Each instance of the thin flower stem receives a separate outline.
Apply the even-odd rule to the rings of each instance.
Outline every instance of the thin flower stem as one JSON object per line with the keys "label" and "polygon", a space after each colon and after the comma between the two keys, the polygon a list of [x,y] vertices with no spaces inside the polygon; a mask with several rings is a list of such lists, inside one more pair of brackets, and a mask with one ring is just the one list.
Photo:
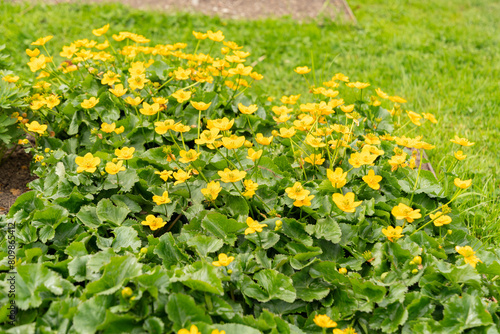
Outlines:
{"label": "thin flower stem", "polygon": [[253,210],[252,207],[245,196],[243,194],[236,186],[234,182],[231,182],[233,186],[241,196],[246,202],[250,210],[252,216],[254,216]]}
{"label": "thin flower stem", "polygon": [[234,154],[239,165],[242,170],[244,170],[244,169],[238,156],[236,152],[236,150],[234,150]]}
{"label": "thin flower stem", "polygon": [[412,192],[412,194],[410,200],[410,206],[411,206],[413,199],[417,186],[418,183],[421,170],[423,157],[423,151],[421,148],[420,152],[420,156],[419,167],[417,175]]}
{"label": "thin flower stem", "polygon": [[226,161],[227,162],[229,163],[227,164],[233,166],[233,168],[237,169],[236,165],[235,165],[225,157],[215,145],[214,143],[213,145],[214,147],[217,151]]}

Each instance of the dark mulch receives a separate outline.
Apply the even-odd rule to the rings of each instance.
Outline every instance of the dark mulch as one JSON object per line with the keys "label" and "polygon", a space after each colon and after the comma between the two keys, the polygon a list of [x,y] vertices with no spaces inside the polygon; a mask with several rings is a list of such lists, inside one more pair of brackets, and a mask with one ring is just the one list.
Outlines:
{"label": "dark mulch", "polygon": [[4,214],[7,213],[10,207],[21,194],[29,190],[25,185],[37,177],[30,173],[29,167],[32,159],[31,155],[25,153],[22,148],[17,148],[9,158],[4,158],[0,166],[0,214]]}

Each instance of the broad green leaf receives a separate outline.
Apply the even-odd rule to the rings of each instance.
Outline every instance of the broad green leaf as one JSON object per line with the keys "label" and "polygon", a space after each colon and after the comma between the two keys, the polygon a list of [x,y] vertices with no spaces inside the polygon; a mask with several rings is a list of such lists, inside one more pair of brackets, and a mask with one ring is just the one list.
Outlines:
{"label": "broad green leaf", "polygon": [[123,204],[119,203],[119,205],[115,206],[110,199],[102,199],[97,205],[97,209],[96,211],[97,215],[101,221],[107,221],[111,223],[116,226],[120,226],[130,212],[130,210]]}
{"label": "broad green leaf", "polygon": [[309,234],[314,235],[318,238],[323,238],[334,243],[339,243],[341,239],[342,232],[337,222],[330,217],[326,217],[317,221],[315,225],[307,225],[306,230]]}
{"label": "broad green leaf", "polygon": [[204,309],[197,305],[192,297],[184,294],[176,293],[172,293],[169,297],[166,305],[165,312],[167,313],[168,317],[174,324],[174,329],[177,330],[188,327],[188,324],[199,321],[202,322],[211,323],[211,318],[206,314]]}
{"label": "broad green leaf", "polygon": [[486,310],[480,296],[473,296],[465,293],[461,296],[455,295],[445,302],[444,303],[444,319],[439,323],[451,333],[453,329],[457,332],[461,332],[465,330],[477,327],[490,325],[493,323],[491,314]]}
{"label": "broad green leaf", "polygon": [[181,264],[188,260],[188,256],[177,246],[174,238],[170,232],[163,234],[159,239],[159,242],[155,249],[154,253],[158,255],[163,261],[163,265],[167,268],[173,265]]}
{"label": "broad green leaf", "polygon": [[96,228],[100,226],[102,223],[102,221],[97,214],[97,208],[94,206],[89,205],[81,208],[79,212],[76,216],[82,223],[88,227],[92,228]]}
{"label": "broad green leaf", "polygon": [[380,307],[375,309],[373,315],[370,320],[370,324],[373,328],[380,329],[385,333],[392,333],[397,331],[400,326],[404,325],[408,317],[408,312],[402,303],[398,302],[391,304],[386,308]]}
{"label": "broad green leaf", "polygon": [[195,248],[199,252],[202,257],[206,257],[208,253],[212,253],[217,251],[224,245],[223,241],[217,238],[210,236],[198,235],[193,238],[190,238],[187,242],[188,245]]}
{"label": "broad green leaf", "polygon": [[198,261],[190,265],[185,267],[181,270],[177,270],[174,277],[170,278],[172,282],[180,282],[194,290],[207,292],[222,295],[224,292],[221,280],[217,275],[217,268],[206,262]]}
{"label": "broad green leaf", "polygon": [[93,297],[79,305],[74,316],[74,327],[77,328],[79,333],[86,334],[94,334],[97,330],[100,325],[105,321],[106,314],[106,310],[111,306],[113,302],[113,298],[110,296],[99,295]]}
{"label": "broad green leaf", "polygon": [[[268,301],[272,299],[279,299],[291,303],[296,299],[296,292],[291,279],[275,270],[269,269],[264,269],[254,275],[254,279],[257,280],[258,284],[247,287],[243,287],[243,293],[248,296],[256,299],[262,302]],[[262,290],[259,293],[257,289]]]}
{"label": "broad green leaf", "polygon": [[141,246],[141,242],[139,238],[138,239],[138,234],[136,230],[131,227],[127,226],[120,226],[114,230],[115,238],[112,244],[112,248],[118,253],[122,248],[125,249],[130,247],[133,252],[136,252],[139,247]]}
{"label": "broad green leaf", "polygon": [[240,223],[233,219],[229,219],[225,216],[219,213],[214,212],[208,213],[202,222],[202,227],[217,237],[224,240],[227,244],[233,244],[236,239],[236,235],[242,233],[246,227],[246,224]]}

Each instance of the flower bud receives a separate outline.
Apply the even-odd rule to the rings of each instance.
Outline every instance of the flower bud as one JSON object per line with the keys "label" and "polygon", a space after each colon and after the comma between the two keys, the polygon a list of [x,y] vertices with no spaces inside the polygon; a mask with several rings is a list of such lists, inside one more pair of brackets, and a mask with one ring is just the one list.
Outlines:
{"label": "flower bud", "polygon": [[122,289],[121,293],[123,297],[123,298],[127,298],[131,296],[132,296],[133,292],[131,288],[130,287],[126,287]]}
{"label": "flower bud", "polygon": [[347,269],[343,267],[341,268],[338,269],[338,270],[340,274],[345,274],[343,275],[347,274]]}
{"label": "flower bud", "polygon": [[420,265],[422,262],[422,258],[419,256],[415,256],[412,261],[413,262],[418,265]]}
{"label": "flower bud", "polygon": [[140,250],[140,253],[145,254],[149,251],[148,250],[146,247],[142,247]]}
{"label": "flower bud", "polygon": [[412,272],[414,274],[416,274],[420,271],[417,269],[413,269]]}

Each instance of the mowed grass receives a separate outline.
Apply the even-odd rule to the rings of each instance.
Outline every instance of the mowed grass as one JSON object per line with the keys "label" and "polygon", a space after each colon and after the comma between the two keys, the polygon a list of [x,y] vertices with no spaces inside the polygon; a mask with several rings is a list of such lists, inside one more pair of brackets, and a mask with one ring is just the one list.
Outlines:
{"label": "mowed grass", "polygon": [[[254,85],[253,92],[277,97],[298,93],[307,94],[307,85],[304,79],[292,71],[297,66],[314,66],[318,85],[338,71],[347,75],[352,79],[371,83],[373,88],[380,87],[389,94],[407,98],[406,110],[434,113],[440,122],[437,126],[426,125],[410,134],[422,133],[426,141],[436,144],[436,148],[428,152],[432,166],[446,168],[454,161],[453,152],[461,148],[449,141],[455,134],[477,143],[471,148],[464,150],[468,156],[456,169],[462,179],[473,178],[473,191],[459,199],[458,207],[466,217],[472,232],[489,242],[500,242],[500,193],[498,172],[500,168],[500,25],[500,3],[493,0],[458,0],[451,2],[446,0],[398,1],[349,1],[359,23],[355,26],[340,19],[334,21],[322,19],[301,23],[285,18],[252,21],[242,20],[237,21],[182,13],[164,13],[138,10],[115,4],[94,5],[74,4],[44,5],[0,3],[0,44],[6,44],[7,51],[18,66],[17,72],[32,75],[24,64],[29,60],[24,51],[35,38],[47,35],[56,36],[48,45],[50,50],[60,50],[62,46],[80,38],[92,38],[91,30],[110,22],[112,34],[124,29],[144,35],[156,43],[188,42],[193,49],[196,42],[190,31],[223,30],[227,39],[235,41],[252,52],[251,61],[258,72],[265,74],[265,79]],[[201,50],[206,52],[210,46],[207,42]]]}

